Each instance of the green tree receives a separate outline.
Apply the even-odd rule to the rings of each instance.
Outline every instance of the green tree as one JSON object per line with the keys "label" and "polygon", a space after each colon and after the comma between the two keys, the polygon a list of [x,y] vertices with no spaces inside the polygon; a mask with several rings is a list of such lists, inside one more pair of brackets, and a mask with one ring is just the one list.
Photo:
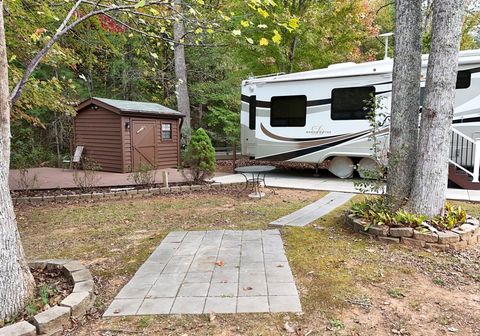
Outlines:
{"label": "green tree", "polygon": [[216,162],[215,155],[215,150],[207,133],[202,127],[193,132],[192,136],[185,153],[184,164],[189,168],[189,172],[194,183],[199,183],[204,181],[215,173]]}

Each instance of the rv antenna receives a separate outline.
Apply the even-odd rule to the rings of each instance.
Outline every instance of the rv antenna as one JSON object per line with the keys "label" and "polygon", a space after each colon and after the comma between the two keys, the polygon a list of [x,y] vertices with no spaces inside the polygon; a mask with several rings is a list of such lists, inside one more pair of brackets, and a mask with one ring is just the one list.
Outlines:
{"label": "rv antenna", "polygon": [[384,58],[385,60],[389,59],[388,55],[389,45],[389,37],[395,35],[391,32],[388,33],[380,34],[379,37],[385,37],[385,53]]}

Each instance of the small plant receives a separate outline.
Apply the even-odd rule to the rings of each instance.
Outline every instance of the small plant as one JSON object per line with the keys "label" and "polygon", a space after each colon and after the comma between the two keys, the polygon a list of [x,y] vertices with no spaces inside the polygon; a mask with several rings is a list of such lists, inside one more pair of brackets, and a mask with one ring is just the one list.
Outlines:
{"label": "small plant", "polygon": [[386,292],[393,298],[402,298],[406,296],[401,292],[401,290],[397,288],[396,288],[391,288]]}
{"label": "small plant", "polygon": [[392,227],[410,227],[415,228],[420,231],[426,232],[434,230],[433,228],[440,230],[450,230],[465,222],[467,217],[466,211],[460,207],[456,207],[446,204],[443,216],[437,216],[429,220],[426,216],[414,214],[402,209],[392,212],[388,203],[386,197],[375,197],[373,198],[367,198],[360,202],[354,203],[351,206],[350,212],[356,216],[367,220],[371,223],[365,227],[367,231],[370,225],[386,225]]}
{"label": "small plant", "polygon": [[129,179],[131,180],[137,185],[149,187],[154,185],[155,184],[156,176],[156,167],[150,164],[144,163],[140,163],[139,168],[135,171],[130,174]]}
{"label": "small plant", "polygon": [[181,171],[185,178],[192,180],[195,183],[199,183],[203,182],[214,174],[216,167],[215,150],[207,133],[201,128],[194,131],[185,153],[184,161],[184,165],[189,168],[188,172],[182,168]]}
{"label": "small plant", "polygon": [[28,168],[20,168],[19,171],[19,175],[17,181],[19,187],[24,190],[27,191],[34,189],[38,186],[38,177],[36,173],[32,176],[30,176],[30,172]]}
{"label": "small plant", "polygon": [[344,325],[342,321],[341,320],[333,319],[334,320],[330,320],[329,322],[332,328],[336,329],[337,330],[343,329],[344,327]]}
{"label": "small plant", "polygon": [[100,168],[100,167],[95,160],[87,157],[83,157],[81,161],[82,170],[75,169],[73,172],[73,180],[76,186],[83,191],[89,191],[93,189],[96,185],[98,178],[97,172]]}
{"label": "small plant", "polygon": [[385,139],[387,139],[382,134],[389,116],[384,112],[385,108],[382,102],[382,98],[372,96],[369,100],[366,100],[364,109],[367,111],[367,118],[369,125],[370,133],[369,131],[368,141],[372,143],[371,149],[372,159],[376,164],[374,169],[368,169],[357,166],[356,169],[363,179],[354,182],[354,187],[362,193],[374,192],[375,193],[383,193],[385,188],[385,183],[387,171],[387,151]]}
{"label": "small plant", "polygon": [[45,305],[49,304],[50,300],[51,297],[56,295],[57,293],[56,289],[49,286],[50,285],[45,284],[41,286],[40,286],[38,290],[40,300],[41,304],[45,306]]}
{"label": "small plant", "polygon": [[142,316],[138,321],[138,326],[142,328],[146,328],[150,325],[152,320],[150,316]]}

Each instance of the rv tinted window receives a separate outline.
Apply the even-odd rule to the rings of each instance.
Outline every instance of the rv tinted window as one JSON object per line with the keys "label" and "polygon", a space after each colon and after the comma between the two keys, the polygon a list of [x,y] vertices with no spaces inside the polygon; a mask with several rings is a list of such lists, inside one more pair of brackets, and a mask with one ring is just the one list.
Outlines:
{"label": "rv tinted window", "polygon": [[286,96],[272,97],[271,102],[271,114],[270,125],[273,127],[301,127],[305,126],[306,122],[306,109],[307,99],[305,95],[299,96]]}
{"label": "rv tinted window", "polygon": [[464,89],[470,87],[471,81],[471,74],[470,70],[466,70],[462,71],[459,71],[457,75],[456,88],[457,89]]}
{"label": "rv tinted window", "polygon": [[251,130],[255,130],[256,112],[256,96],[250,96],[249,99],[249,129]]}
{"label": "rv tinted window", "polygon": [[367,87],[344,88],[332,89],[331,115],[331,120],[352,120],[367,119],[368,111],[366,108],[366,102],[373,98],[375,94],[375,87],[371,86]]}

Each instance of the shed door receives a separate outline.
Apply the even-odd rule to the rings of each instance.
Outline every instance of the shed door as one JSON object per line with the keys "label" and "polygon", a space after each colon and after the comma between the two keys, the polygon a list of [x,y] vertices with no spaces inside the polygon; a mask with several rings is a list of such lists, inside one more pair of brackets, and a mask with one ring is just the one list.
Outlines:
{"label": "shed door", "polygon": [[132,133],[133,165],[133,170],[137,170],[142,164],[146,164],[151,166],[155,166],[155,154],[156,150],[155,141],[155,121],[150,121],[132,120]]}

